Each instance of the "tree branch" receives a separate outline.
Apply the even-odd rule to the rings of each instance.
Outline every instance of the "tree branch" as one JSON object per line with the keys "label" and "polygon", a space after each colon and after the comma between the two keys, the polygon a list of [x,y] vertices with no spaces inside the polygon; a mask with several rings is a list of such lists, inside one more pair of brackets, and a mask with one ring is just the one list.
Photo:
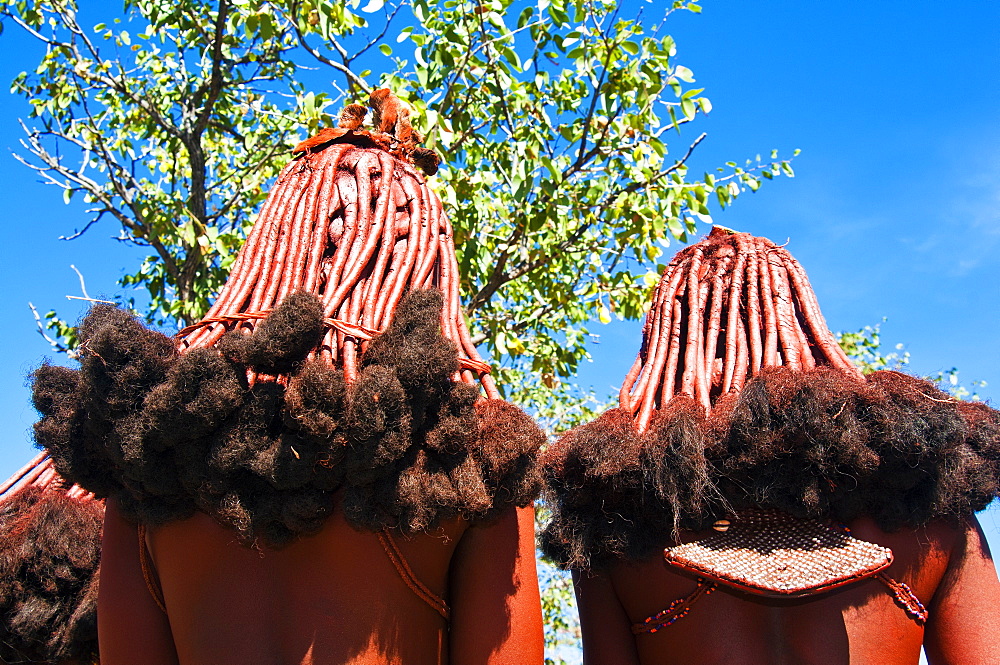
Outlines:
{"label": "tree branch", "polygon": [[224,32],[229,6],[228,2],[221,0],[217,14],[212,45],[212,67],[209,81],[203,84],[195,94],[196,106],[200,101],[201,97],[207,92],[207,98],[201,106],[201,110],[192,129],[192,134],[199,137],[208,125],[215,104],[223,87],[222,62],[222,51]]}
{"label": "tree branch", "polygon": [[669,175],[683,166],[690,157],[696,147],[707,137],[707,133],[702,132],[688,148],[685,154],[671,166],[642,181],[636,181],[614,193],[611,198],[611,203],[621,195],[637,191],[641,188],[646,187],[656,182]]}
{"label": "tree branch", "polygon": [[35,320],[38,333],[43,337],[50,346],[58,352],[66,353],[73,359],[74,357],[68,348],[51,337],[45,332],[47,328],[33,303],[29,302],[28,306],[32,313]]}
{"label": "tree branch", "polygon": [[318,61],[331,67],[340,72],[348,79],[349,83],[356,85],[363,93],[370,94],[373,89],[363,79],[353,72],[350,68],[327,57],[308,44],[305,37],[297,25],[293,25],[293,29],[295,33],[300,46]]}

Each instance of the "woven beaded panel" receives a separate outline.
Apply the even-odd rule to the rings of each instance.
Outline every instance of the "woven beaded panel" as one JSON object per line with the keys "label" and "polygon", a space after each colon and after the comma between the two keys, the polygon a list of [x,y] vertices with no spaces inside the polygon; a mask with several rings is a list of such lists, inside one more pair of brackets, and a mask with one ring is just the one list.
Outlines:
{"label": "woven beaded panel", "polygon": [[672,566],[753,594],[780,597],[808,596],[870,577],[891,564],[893,558],[891,549],[852,537],[847,531],[828,522],[797,518],[776,510],[745,510],[731,518],[727,529],[702,539],[665,549],[663,558]]}

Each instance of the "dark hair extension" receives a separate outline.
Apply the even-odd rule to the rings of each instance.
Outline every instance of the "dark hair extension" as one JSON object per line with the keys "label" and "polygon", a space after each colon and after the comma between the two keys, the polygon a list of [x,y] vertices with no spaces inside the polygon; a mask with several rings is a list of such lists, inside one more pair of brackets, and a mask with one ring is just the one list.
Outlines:
{"label": "dark hair extension", "polygon": [[438,454],[458,454],[474,448],[478,445],[477,437],[479,430],[479,422],[476,404],[479,400],[479,392],[477,388],[463,383],[456,383],[451,386],[450,394],[441,403],[433,417],[433,423],[427,430],[425,436],[425,444],[428,449]]}
{"label": "dark hair extension", "polygon": [[857,489],[857,483],[871,476],[879,462],[879,455],[868,446],[869,434],[862,419],[866,402],[864,385],[852,376],[825,367],[799,373],[786,368],[766,368],[748,384],[736,400],[731,417],[725,460],[731,497],[735,505],[775,507],[800,517],[817,517],[834,513],[843,520],[855,516],[857,509],[839,505],[842,499]]}
{"label": "dark hair extension", "polygon": [[[168,367],[178,357],[173,341],[161,334],[145,328],[133,315],[110,305],[98,304],[83,319],[78,330],[82,354],[76,408],[70,424],[70,435],[77,449],[73,455],[54,457],[57,470],[69,481],[83,486],[101,496],[107,496],[127,483],[142,493],[143,488],[136,486],[135,478],[115,476],[114,469],[130,457],[135,458],[142,455],[142,423],[136,414],[141,410],[144,397],[156,385],[165,379]],[[145,464],[156,463],[162,460],[148,460]]]}
{"label": "dark hair extension", "polygon": [[248,366],[261,373],[274,375],[291,372],[321,340],[324,331],[322,303],[314,296],[301,292],[292,294],[279,304],[267,318],[249,336],[234,331],[221,338],[216,347],[222,355],[240,364]]}
{"label": "dark hair extension", "polygon": [[441,328],[442,296],[437,290],[412,291],[400,301],[390,326],[370,344],[361,359],[362,376],[366,368],[383,367],[391,369],[401,388],[408,396],[411,425],[415,432],[431,427],[434,423],[424,423],[425,419],[435,417],[434,403],[448,403],[448,393],[452,388],[452,378],[459,370],[457,348],[454,343],[443,336]]}
{"label": "dark hair extension", "polygon": [[955,456],[950,468],[940,479],[937,501],[940,510],[962,515],[983,510],[1000,494],[1000,413],[979,402],[964,401],[955,404],[966,424],[967,431],[959,455]]}
{"label": "dark hair extension", "polygon": [[386,334],[373,342],[361,360],[362,371],[351,391],[347,436],[353,466],[346,476],[345,513],[353,524],[374,528],[388,526],[410,531],[422,530],[436,521],[460,515],[470,519],[487,519],[507,505],[525,506],[536,497],[540,486],[533,459],[544,438],[537,426],[519,410],[500,400],[478,400],[478,389],[448,379],[458,369],[456,350],[439,332],[441,300],[434,294],[415,292],[404,297]]}
{"label": "dark hair extension", "polygon": [[542,486],[541,470],[536,463],[536,455],[545,441],[544,435],[532,419],[520,409],[502,400],[489,399],[476,402],[475,407],[479,424],[477,445],[474,450],[482,468],[488,492],[493,498],[493,508],[484,517],[490,520],[504,505],[527,506],[538,496]]}
{"label": "dark hair extension", "polygon": [[441,330],[442,293],[435,290],[423,290],[410,293],[400,301],[390,326],[369,345],[361,360],[361,367],[376,365],[391,367],[398,373],[400,382],[409,393],[418,394],[422,391],[430,391],[436,394],[450,385],[450,379],[459,369],[457,350],[454,343],[444,337]]}
{"label": "dark hair extension", "polygon": [[154,446],[158,448],[172,447],[180,451],[186,443],[200,438],[212,432],[242,405],[247,391],[236,367],[211,349],[194,349],[179,357],[170,368],[163,382],[153,388],[146,396],[144,402],[144,415],[150,422],[150,428],[156,431]]}
{"label": "dark hair extension", "polygon": [[714,479],[716,474],[712,464],[706,457],[706,450],[710,445],[707,436],[704,412],[693,399],[677,397],[656,413],[645,436],[640,458],[644,473],[644,485],[652,489],[659,503],[645,517],[651,522],[649,531],[670,533],[676,539],[680,528],[700,529],[709,514],[708,506],[721,501]]}
{"label": "dark hair extension", "polygon": [[451,479],[448,472],[455,460],[446,460],[426,450],[416,448],[412,453],[412,461],[401,470],[396,490],[396,496],[400,509],[396,515],[400,528],[411,532],[425,529],[433,524],[435,516],[434,506],[443,506],[442,518],[447,519],[457,515],[460,497]]}
{"label": "dark hair extension", "polygon": [[392,369],[377,365],[363,369],[352,389],[347,419],[348,445],[352,452],[351,463],[352,484],[364,484],[373,475],[379,474],[383,468],[400,458],[411,446],[411,414],[407,404],[407,395]]}
{"label": "dark hair extension", "polygon": [[[573,430],[546,454],[545,461],[553,518],[542,538],[545,553],[565,567],[582,568],[605,565],[615,558],[637,559],[652,553],[679,528],[697,530],[734,510],[756,507],[778,509],[803,518],[831,518],[846,521],[868,514],[886,531],[917,527],[933,519],[959,517],[984,508],[1000,493],[1000,413],[982,404],[956,401],[926,381],[895,372],[875,372],[862,383],[853,376],[826,367],[800,373],[786,368],[766,368],[736,396],[718,404],[706,421],[694,400],[677,396],[653,416],[650,429],[639,438],[632,419],[616,408],[590,424]],[[638,448],[643,474],[637,477],[633,449]]]}
{"label": "dark hair extension", "polygon": [[[315,361],[304,364],[302,368],[290,381],[285,394],[285,425],[302,436],[320,442],[329,440],[336,432],[344,426],[343,418],[346,387],[341,373],[320,362]],[[335,452],[342,456],[343,452],[341,444]]]}
{"label": "dark hair extension", "polygon": [[571,569],[601,566],[617,558],[635,559],[646,556],[682,529],[697,530],[734,511],[750,508],[778,509],[802,518],[834,518],[844,522],[866,514],[888,531],[925,524],[932,519],[962,516],[983,508],[1000,493],[1000,413],[982,405],[962,404],[925,381],[887,370],[862,377],[840,349],[825,324],[803,270],[786,250],[765,239],[715,228],[707,239],[681,250],[667,267],[653,296],[638,357],[625,378],[620,395],[621,407],[567,434],[544,457],[553,517],[542,538],[545,553]]}
{"label": "dark hair extension", "polygon": [[149,330],[132,315],[112,305],[98,304],[85,316],[78,329],[81,348],[81,371],[83,378],[82,407],[88,410],[88,420],[110,422],[135,411],[151,388],[165,379],[168,366],[177,356],[173,340],[160,333]]}
{"label": "dark hair extension", "polygon": [[[138,364],[133,368],[120,359],[108,366],[89,358],[87,373],[43,366],[35,374],[35,400],[44,417],[37,428],[40,439],[76,466],[77,432],[83,432],[93,467],[106,469],[107,483],[90,485],[87,474],[72,476],[84,486],[116,497],[126,518],[155,526],[203,511],[234,530],[243,543],[279,546],[319,529],[334,507],[333,493],[344,486],[343,511],[357,528],[393,527],[412,532],[457,515],[470,519],[487,519],[507,505],[525,506],[538,494],[539,482],[533,459],[544,437],[527,415],[499,400],[480,400],[477,387],[454,379],[459,369],[457,346],[445,338],[440,324],[443,304],[438,292],[414,291],[404,296],[386,332],[375,337],[360,360],[360,376],[349,386],[339,371],[307,354],[318,339],[319,301],[311,295],[294,295],[250,335],[221,339],[218,348],[193,348],[162,363],[157,334],[131,331]],[[116,397],[115,416],[89,410],[80,395],[110,394],[127,384],[134,392]],[[136,322],[103,310],[89,325],[99,353],[113,334],[99,321]],[[285,380],[248,380],[248,368],[286,371]]]}
{"label": "dark hair extension", "polygon": [[543,458],[547,485],[553,495],[548,503],[553,512],[553,518],[543,534],[542,547],[546,554],[569,568],[599,567],[608,563],[610,557],[630,549],[629,536],[636,535],[629,527],[630,516],[645,512],[643,504],[649,497],[642,491],[643,473],[640,458],[642,443],[630,414],[623,409],[612,409],[593,422],[570,431],[546,452]]}
{"label": "dark hair extension", "polygon": [[103,516],[103,506],[96,501],[84,501],[68,497],[62,491],[28,486],[0,501],[0,657],[3,662],[95,662],[97,650],[96,602]]}
{"label": "dark hair extension", "polygon": [[[955,400],[929,382],[897,372],[875,372],[866,378],[875,395],[870,411],[870,428],[877,433],[872,442],[881,459],[878,471],[878,488],[869,499],[867,507],[877,521],[890,531],[911,524],[924,522],[936,515],[953,516],[966,513],[974,490],[967,472],[979,464],[979,457],[964,441],[974,433]],[[990,471],[987,463],[980,471]]]}
{"label": "dark hair extension", "polygon": [[[250,389],[241,407],[215,437],[204,464],[208,473],[226,477],[226,487],[244,488],[248,486],[253,489],[240,493],[242,505],[264,493],[273,483],[276,447],[280,446],[283,399],[283,388],[275,383],[263,382],[257,384]],[[242,531],[235,523],[229,525]]]}
{"label": "dark hair extension", "polygon": [[[613,409],[592,423],[572,431],[546,455],[545,462],[553,509],[557,514],[543,535],[543,547],[547,555],[571,567],[603,566],[618,555],[637,560],[662,546],[664,534],[677,534],[679,528],[698,529],[711,514],[709,507],[724,504],[714,483],[713,467],[706,457],[705,415],[692,399],[677,398],[653,418],[650,430],[643,435],[637,433],[631,416],[622,409]],[[562,512],[570,512],[575,518],[563,527]]]}
{"label": "dark hair extension", "polygon": [[29,380],[32,390],[32,403],[42,416],[33,426],[33,433],[36,445],[47,450],[61,476],[73,483],[83,483],[104,497],[120,484],[114,477],[113,468],[106,464],[102,440],[86,436],[79,413],[81,404],[80,391],[81,371],[44,363],[30,375]]}

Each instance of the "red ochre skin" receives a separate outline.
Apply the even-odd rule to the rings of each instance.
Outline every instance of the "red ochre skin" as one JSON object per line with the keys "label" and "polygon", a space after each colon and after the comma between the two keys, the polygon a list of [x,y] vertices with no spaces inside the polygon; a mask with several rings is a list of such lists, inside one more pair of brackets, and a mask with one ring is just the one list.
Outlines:
{"label": "red ochre skin", "polygon": [[926,627],[921,627],[898,606],[884,585],[870,579],[806,601],[748,600],[748,596],[721,586],[716,592],[698,599],[687,616],[653,634],[632,635],[630,627],[695,589],[695,581],[671,571],[659,555],[635,564],[618,563],[606,573],[574,573],[582,627],[585,665],[917,665],[922,643],[926,649],[930,665],[995,665],[1000,663],[1000,584],[984,535],[973,516],[961,527],[937,521],[917,530],[885,533],[867,518],[850,524],[854,536],[892,548],[895,562],[886,570],[889,576],[908,584],[930,613]]}
{"label": "red ochre skin", "polygon": [[457,518],[415,536],[394,535],[415,576],[448,601],[452,612],[450,629],[443,618],[404,584],[374,533],[354,530],[337,510],[320,532],[279,550],[253,550],[240,545],[233,534],[204,514],[147,531],[147,544],[162,585],[168,616],[157,607],[144,582],[139,558],[137,528],[123,519],[114,503],[109,501],[105,523],[98,611],[101,665],[316,665],[351,664],[534,665],[543,661],[543,634],[535,564],[532,508],[509,508],[493,523],[475,526]]}

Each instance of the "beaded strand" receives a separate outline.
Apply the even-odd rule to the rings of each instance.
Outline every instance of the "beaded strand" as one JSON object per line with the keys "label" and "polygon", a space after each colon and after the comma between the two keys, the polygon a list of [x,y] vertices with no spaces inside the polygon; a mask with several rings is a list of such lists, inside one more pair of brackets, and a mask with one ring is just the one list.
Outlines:
{"label": "beaded strand", "polygon": [[709,582],[702,578],[697,578],[697,587],[688,596],[672,601],[666,609],[648,617],[643,621],[632,625],[632,634],[648,633],[653,634],[671,625],[688,614],[692,606],[701,596],[713,593],[717,587],[715,583]]}
{"label": "beaded strand", "polygon": [[897,604],[912,618],[919,624],[924,624],[928,618],[928,612],[926,608],[907,584],[896,580],[881,572],[874,576],[889,588]]}

